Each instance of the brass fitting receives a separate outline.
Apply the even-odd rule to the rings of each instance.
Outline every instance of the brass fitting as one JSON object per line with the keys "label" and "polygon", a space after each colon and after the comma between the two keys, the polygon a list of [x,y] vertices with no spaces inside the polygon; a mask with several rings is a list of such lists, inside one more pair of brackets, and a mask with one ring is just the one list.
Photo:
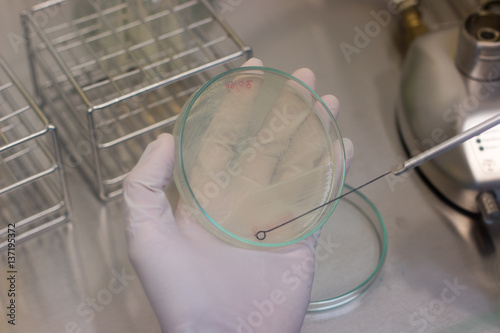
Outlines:
{"label": "brass fitting", "polygon": [[393,0],[393,3],[397,11],[398,11],[404,34],[404,38],[405,48],[406,48],[410,45],[412,41],[422,35],[426,34],[428,30],[427,26],[423,23],[421,19],[421,15],[418,9],[418,0]]}

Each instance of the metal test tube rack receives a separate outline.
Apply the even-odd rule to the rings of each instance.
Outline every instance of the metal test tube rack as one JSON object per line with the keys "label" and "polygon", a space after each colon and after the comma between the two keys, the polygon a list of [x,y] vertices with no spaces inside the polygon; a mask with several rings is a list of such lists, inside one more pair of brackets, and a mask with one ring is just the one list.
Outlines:
{"label": "metal test tube rack", "polygon": [[6,62],[0,56],[0,249],[7,248],[9,229],[14,230],[16,244],[22,240],[28,238],[68,220],[69,212],[67,190],[61,165],[61,161],[57,138],[56,128],[51,125],[17,78]]}
{"label": "metal test tube rack", "polygon": [[58,126],[63,144],[63,163],[66,169],[79,168],[89,181],[93,182],[98,196],[104,201],[121,194],[122,181],[137,161],[146,145],[162,132],[170,132],[178,113],[190,95],[200,86],[218,73],[236,67],[251,56],[251,49],[245,46],[205,0],[184,1],[180,0],[57,0],[41,3],[21,15],[27,42],[27,47],[34,89],[50,120]]}

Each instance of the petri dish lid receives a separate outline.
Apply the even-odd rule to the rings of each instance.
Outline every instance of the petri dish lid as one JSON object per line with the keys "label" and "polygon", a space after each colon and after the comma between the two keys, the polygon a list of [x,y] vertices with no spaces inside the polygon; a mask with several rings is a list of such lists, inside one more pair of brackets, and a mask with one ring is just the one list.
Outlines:
{"label": "petri dish lid", "polygon": [[[316,250],[316,270],[308,312],[322,311],[335,308],[354,300],[370,287],[380,272],[385,259],[387,248],[387,234],[383,219],[375,206],[361,193],[357,191],[339,200],[335,212],[323,226]],[[346,184],[346,190],[353,188]]]}
{"label": "petri dish lid", "polygon": [[[342,138],[336,122],[326,105],[317,94],[297,78],[275,69],[264,67],[240,67],[226,72],[214,78],[193,94],[180,112],[173,131],[176,142],[176,164],[174,168],[174,177],[177,187],[185,205],[201,225],[218,237],[230,243],[245,247],[275,247],[291,244],[307,237],[319,229],[332,213],[336,203],[318,209],[305,216],[301,215],[325,203],[342,192],[345,174],[345,155]],[[285,223],[295,218],[293,222]]]}

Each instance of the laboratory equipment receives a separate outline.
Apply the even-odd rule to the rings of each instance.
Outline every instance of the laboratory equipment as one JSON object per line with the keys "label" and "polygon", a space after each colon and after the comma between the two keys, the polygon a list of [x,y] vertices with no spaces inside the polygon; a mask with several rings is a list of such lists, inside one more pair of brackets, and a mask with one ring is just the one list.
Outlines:
{"label": "laboratory equipment", "polygon": [[245,46],[205,0],[184,1],[180,0],[158,1],[84,0],[57,0],[41,2],[22,14],[22,18],[34,89],[42,107],[50,121],[58,127],[63,147],[63,163],[67,169],[78,168],[95,189],[101,199],[106,200],[121,194],[123,180],[137,161],[147,144],[161,133],[170,131],[180,109],[190,95],[200,86],[219,73],[237,66],[250,57],[251,49]]}
{"label": "laboratory equipment", "polygon": [[[492,10],[481,10],[470,15],[460,24],[434,31],[416,39],[406,55],[399,98],[397,118],[400,135],[407,150],[410,155],[434,147],[448,138],[456,136],[479,123],[500,113],[500,15],[492,3],[482,9],[492,8]],[[460,211],[470,214],[482,213],[484,222],[488,225],[499,224],[500,218],[500,129],[493,128],[447,153],[419,167],[421,173],[431,186],[449,203]]]}
{"label": "laboratory equipment", "polygon": [[[424,163],[433,159],[467,141],[500,124],[500,113],[451,138],[429,149],[414,156],[403,162],[394,165],[391,169],[355,188],[314,208],[280,224],[275,226],[268,230],[261,230],[256,233],[256,238],[261,240],[265,238],[268,232],[274,231],[289,224],[330,204],[390,174],[398,176],[419,166]],[[496,217],[499,214],[491,209],[495,204],[491,202],[484,202],[489,206],[485,207],[487,213]]]}
{"label": "laboratory equipment", "polygon": [[57,138],[56,128],[49,123],[34,101],[29,95],[5,60],[0,56],[0,249],[8,247],[11,251],[21,241],[68,220],[69,214],[67,191],[62,169]]}
{"label": "laboratory equipment", "polygon": [[[308,307],[308,312],[314,312],[332,309],[353,301],[363,294],[372,284],[380,273],[386,257],[388,242],[386,228],[381,214],[372,202],[360,192],[357,191],[351,195],[340,199],[334,213],[324,225],[316,248],[316,266],[310,303]],[[352,187],[346,184],[345,188],[352,191]]]}
{"label": "laboratory equipment", "polygon": [[[320,228],[334,210],[336,203],[295,219],[293,224],[282,225],[283,221],[289,220],[336,197],[342,192],[345,172],[345,156],[342,138],[334,118],[328,108],[316,93],[296,78],[280,71],[264,67],[245,67],[231,70],[216,77],[201,88],[191,97],[180,112],[173,131],[176,142],[176,164],[174,170],[175,181],[181,197],[192,215],[207,229],[225,241],[242,246],[273,247],[294,243],[310,235]],[[276,225],[280,228],[279,232],[270,232]]]}
{"label": "laboratory equipment", "polygon": [[348,192],[341,195],[344,178],[345,157],[340,133],[333,117],[317,95],[300,81],[280,71],[262,67],[248,67],[235,69],[222,74],[210,81],[192,96],[181,111],[173,132],[177,142],[176,163],[174,175],[179,192],[187,207],[203,226],[222,239],[234,244],[267,247],[288,245],[306,237],[322,226],[334,210],[337,200],[389,174],[398,176],[432,159],[499,124],[500,113],[415,156],[394,166],[388,171]]}

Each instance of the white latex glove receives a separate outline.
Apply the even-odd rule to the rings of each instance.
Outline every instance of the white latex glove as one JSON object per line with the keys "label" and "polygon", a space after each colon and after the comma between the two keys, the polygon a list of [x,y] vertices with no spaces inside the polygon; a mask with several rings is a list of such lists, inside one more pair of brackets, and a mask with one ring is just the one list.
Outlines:
{"label": "white latex glove", "polygon": [[[174,138],[168,134],[162,134],[147,147],[143,155],[124,183],[125,220],[129,249],[129,256],[159,321],[163,333],[200,332],[240,332],[244,333],[257,332],[299,332],[309,303],[315,265],[315,249],[319,232],[295,244],[270,250],[251,250],[230,245],[216,238],[190,217],[182,202],[179,202],[177,212],[173,212],[163,190],[171,179],[174,165]],[[310,70],[302,69],[292,74],[314,89],[315,81],[314,75]],[[338,116],[338,102],[335,97],[328,95],[322,98],[334,116]],[[352,143],[347,138],[344,142],[348,166],[353,156]],[[262,61],[252,58],[242,66],[262,66]]]}

